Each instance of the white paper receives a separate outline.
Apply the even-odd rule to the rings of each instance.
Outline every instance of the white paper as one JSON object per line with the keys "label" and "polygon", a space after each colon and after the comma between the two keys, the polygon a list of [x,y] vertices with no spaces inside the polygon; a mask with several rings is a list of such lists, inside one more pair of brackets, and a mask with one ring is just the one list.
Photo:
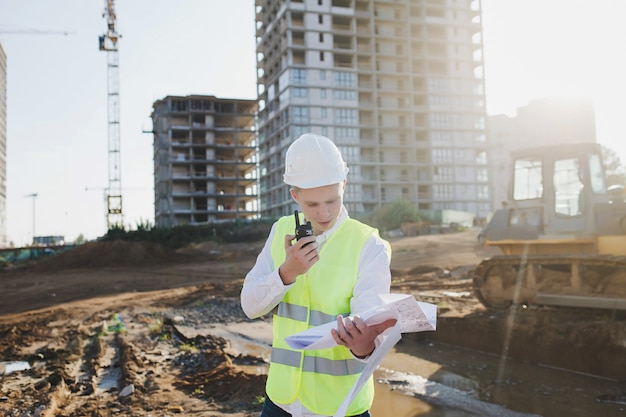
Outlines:
{"label": "white paper", "polygon": [[[436,330],[436,305],[416,301],[412,295],[398,294],[380,294],[381,304],[364,312],[360,316],[369,326],[381,323],[389,319],[397,319],[401,333],[428,331]],[[337,345],[331,334],[331,329],[336,328],[336,321],[332,321],[325,324],[315,327],[285,338],[286,342],[294,349],[307,350],[323,349],[333,347]]]}

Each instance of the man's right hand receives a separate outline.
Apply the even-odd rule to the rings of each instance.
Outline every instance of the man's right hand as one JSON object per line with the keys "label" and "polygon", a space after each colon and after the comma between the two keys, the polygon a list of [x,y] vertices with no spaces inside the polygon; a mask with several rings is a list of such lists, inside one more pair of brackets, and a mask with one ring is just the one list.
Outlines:
{"label": "man's right hand", "polygon": [[302,238],[294,243],[295,235],[285,235],[285,247],[286,257],[284,262],[279,268],[279,274],[284,284],[289,285],[293,283],[299,275],[306,273],[312,265],[316,263],[319,259],[318,247],[315,236],[309,236]]}

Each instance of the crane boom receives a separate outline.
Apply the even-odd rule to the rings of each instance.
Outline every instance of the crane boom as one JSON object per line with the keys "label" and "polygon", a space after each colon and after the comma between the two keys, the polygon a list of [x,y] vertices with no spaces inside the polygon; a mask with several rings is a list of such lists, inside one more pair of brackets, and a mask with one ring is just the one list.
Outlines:
{"label": "crane boom", "polygon": [[107,32],[99,37],[99,50],[107,52],[107,85],[108,107],[108,178],[107,209],[107,226],[109,230],[113,228],[123,228],[122,192],[121,179],[120,120],[119,66],[118,41],[121,36],[116,31],[116,16],[114,0],[105,0],[105,11],[103,15],[107,21]]}
{"label": "crane boom", "polygon": [[19,35],[61,35],[66,36],[75,34],[75,32],[61,31],[42,30],[34,29],[10,30],[4,30],[0,29],[0,34]]}

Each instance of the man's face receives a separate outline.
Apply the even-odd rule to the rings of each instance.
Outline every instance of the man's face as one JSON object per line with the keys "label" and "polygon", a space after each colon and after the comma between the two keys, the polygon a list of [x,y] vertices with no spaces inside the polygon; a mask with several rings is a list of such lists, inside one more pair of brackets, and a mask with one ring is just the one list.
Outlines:
{"label": "man's face", "polygon": [[291,194],[294,199],[300,206],[306,220],[311,222],[315,236],[332,228],[335,224],[340,213],[343,203],[343,195],[345,187],[345,181],[337,184],[307,189],[300,189],[297,191],[292,190]]}

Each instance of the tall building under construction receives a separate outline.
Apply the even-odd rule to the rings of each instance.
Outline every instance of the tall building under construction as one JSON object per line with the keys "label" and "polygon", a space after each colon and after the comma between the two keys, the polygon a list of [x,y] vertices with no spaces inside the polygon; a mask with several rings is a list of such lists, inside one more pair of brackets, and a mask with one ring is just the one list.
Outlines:
{"label": "tall building under construction", "polygon": [[255,127],[256,100],[229,99],[193,95],[189,96],[168,96],[154,103],[152,115],[153,130],[155,213],[155,226],[168,228],[176,226],[204,224],[225,221],[253,219],[258,217],[257,170]]}
{"label": "tall building under construction", "polygon": [[292,213],[294,206],[286,186],[282,182],[284,155],[289,145],[304,132],[311,132],[331,137],[340,148],[350,168],[344,202],[351,213],[370,213],[400,198],[409,201],[424,210],[445,209],[467,211],[484,218],[490,211],[487,147],[485,129],[486,118],[482,46],[481,2],[476,0],[256,0],[258,135],[260,178],[259,192],[261,216],[268,217]]}

